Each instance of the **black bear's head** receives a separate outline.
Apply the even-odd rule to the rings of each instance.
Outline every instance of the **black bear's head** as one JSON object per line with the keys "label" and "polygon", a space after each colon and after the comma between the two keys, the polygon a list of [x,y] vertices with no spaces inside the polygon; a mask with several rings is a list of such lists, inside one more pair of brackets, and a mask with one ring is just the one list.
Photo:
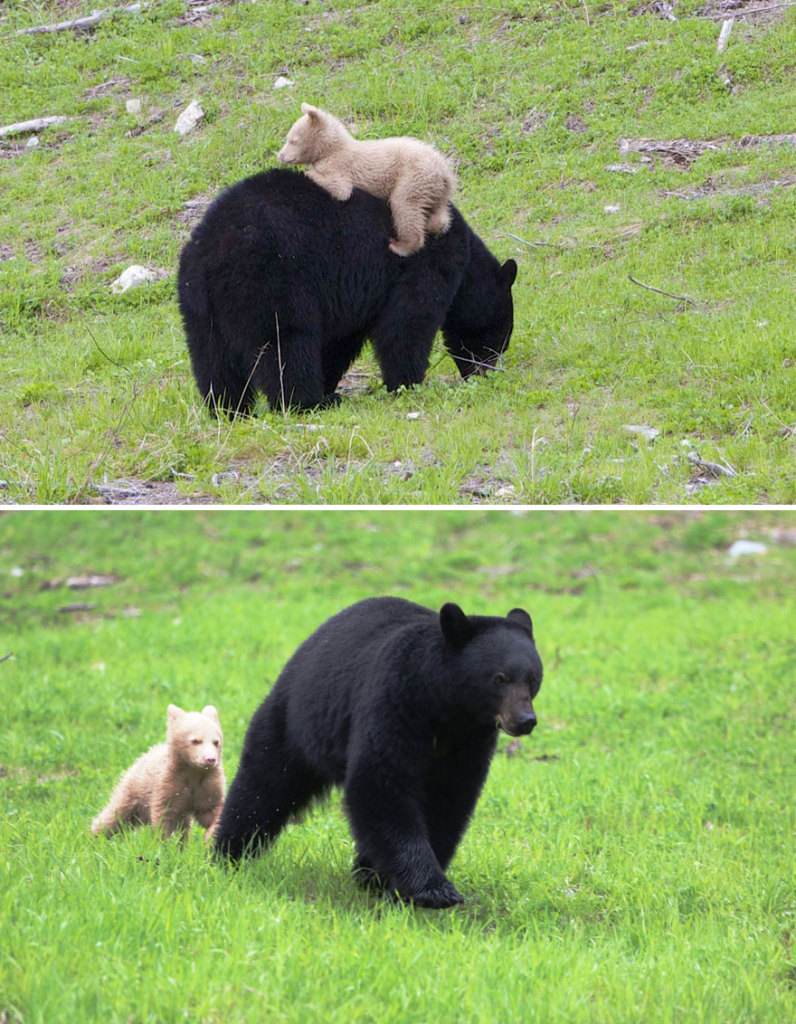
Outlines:
{"label": "black bear's head", "polygon": [[527,612],[521,609],[512,609],[505,618],[466,615],[458,605],[449,602],[440,610],[440,625],[447,650],[455,659],[456,687],[455,698],[461,708],[485,724],[493,723],[512,736],[528,735],[538,723],[532,702],[541,687],[543,668],[534,642],[532,621]]}
{"label": "black bear's head", "polygon": [[513,302],[511,289],[517,274],[517,263],[511,258],[501,265],[490,257],[482,261],[472,259],[455,298],[446,316],[442,329],[445,345],[464,379],[474,374],[484,375],[496,366],[498,358],[508,347],[513,328]]}

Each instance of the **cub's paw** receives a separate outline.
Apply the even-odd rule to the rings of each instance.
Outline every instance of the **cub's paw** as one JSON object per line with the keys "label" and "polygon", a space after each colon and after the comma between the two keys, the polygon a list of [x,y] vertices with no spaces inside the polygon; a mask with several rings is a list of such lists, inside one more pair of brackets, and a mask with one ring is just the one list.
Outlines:
{"label": "cub's paw", "polygon": [[389,250],[400,257],[409,257],[419,250],[422,246],[422,240],[419,245],[408,242],[401,242],[395,239],[390,239]]}
{"label": "cub's paw", "polygon": [[411,895],[410,900],[417,906],[432,909],[442,909],[464,902],[464,899],[452,883],[446,880],[442,884],[425,889]]}

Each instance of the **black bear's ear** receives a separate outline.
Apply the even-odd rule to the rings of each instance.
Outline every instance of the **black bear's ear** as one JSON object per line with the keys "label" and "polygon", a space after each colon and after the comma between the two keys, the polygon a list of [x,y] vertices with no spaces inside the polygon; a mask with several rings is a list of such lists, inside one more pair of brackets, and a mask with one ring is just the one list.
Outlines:
{"label": "black bear's ear", "polygon": [[440,623],[443,635],[448,642],[455,646],[463,646],[470,638],[472,634],[472,628],[469,620],[460,607],[454,603],[445,603],[440,612]]}
{"label": "black bear's ear", "polygon": [[531,617],[525,610],[519,608],[515,608],[508,613],[507,620],[519,626],[525,630],[533,641],[533,629]]}
{"label": "black bear's ear", "polygon": [[516,278],[518,269],[517,264],[514,259],[508,259],[500,268],[498,272],[498,282],[509,289],[513,284]]}

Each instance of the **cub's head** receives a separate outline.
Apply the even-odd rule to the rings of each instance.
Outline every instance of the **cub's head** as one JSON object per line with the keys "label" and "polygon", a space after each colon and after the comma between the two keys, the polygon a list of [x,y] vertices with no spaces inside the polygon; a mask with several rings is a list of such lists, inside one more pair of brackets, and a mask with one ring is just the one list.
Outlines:
{"label": "cub's head", "polygon": [[443,606],[440,612],[440,625],[448,652],[456,661],[455,673],[458,680],[456,697],[460,710],[470,715],[480,724],[493,724],[512,736],[528,735],[538,723],[532,702],[540,690],[542,679],[542,664],[535,646],[531,618],[523,609],[514,609],[505,617],[467,616],[458,605],[450,603]]}
{"label": "cub's head", "polygon": [[442,326],[444,342],[464,380],[476,373],[482,376],[495,367],[499,357],[508,346],[513,328],[513,310],[512,287],[517,275],[517,263],[511,258],[501,265],[496,260],[471,258],[470,265]]}
{"label": "cub's head", "polygon": [[289,131],[284,145],[276,155],[280,161],[287,164],[313,164],[327,156],[350,139],[350,135],[340,121],[326,112],[306,103],[302,103],[302,117],[297,120]]}
{"label": "cub's head", "polygon": [[214,706],[208,705],[200,712],[187,712],[170,703],[167,715],[167,744],[171,753],[175,754],[180,761],[194,767],[209,770],[219,767],[221,761],[223,739],[218,714]]}

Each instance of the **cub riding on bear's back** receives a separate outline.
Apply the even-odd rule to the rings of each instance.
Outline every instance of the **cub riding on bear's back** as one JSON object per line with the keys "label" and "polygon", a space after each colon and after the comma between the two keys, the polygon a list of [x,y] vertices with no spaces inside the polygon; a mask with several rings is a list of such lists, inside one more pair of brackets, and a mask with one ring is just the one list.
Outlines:
{"label": "cub riding on bear's back", "polygon": [[[265,394],[273,410],[302,410],[328,406],[341,400],[335,390],[344,374],[370,339],[388,391],[423,382],[434,339],[440,329],[447,349],[463,378],[492,369],[510,341],[513,325],[512,287],[518,267],[511,258],[501,265],[448,200],[452,183],[444,167],[423,186],[433,202],[420,201],[417,187],[430,153],[444,162],[442,155],[414,139],[413,162],[407,159],[407,140],[397,140],[400,144],[387,161],[392,206],[356,186],[344,203],[331,195],[332,176],[317,178],[325,187],[303,174],[286,170],[267,171],[233,185],[212,203],[181,253],[178,281],[179,302],[194,374],[199,391],[211,410],[233,416],[251,413],[258,392]],[[418,249],[404,259],[394,253]]]}
{"label": "cub riding on bear's back", "polygon": [[409,256],[423,246],[426,233],[441,234],[449,229],[451,221],[449,203],[455,184],[455,175],[447,159],[435,148],[417,139],[405,136],[363,141],[354,140],[341,121],[319,108],[302,103],[302,117],[291,127],[284,145],[277,155],[283,163],[311,166],[306,175],[338,200],[348,200],[356,187],[389,202],[396,235],[389,243],[390,250],[400,256]]}

